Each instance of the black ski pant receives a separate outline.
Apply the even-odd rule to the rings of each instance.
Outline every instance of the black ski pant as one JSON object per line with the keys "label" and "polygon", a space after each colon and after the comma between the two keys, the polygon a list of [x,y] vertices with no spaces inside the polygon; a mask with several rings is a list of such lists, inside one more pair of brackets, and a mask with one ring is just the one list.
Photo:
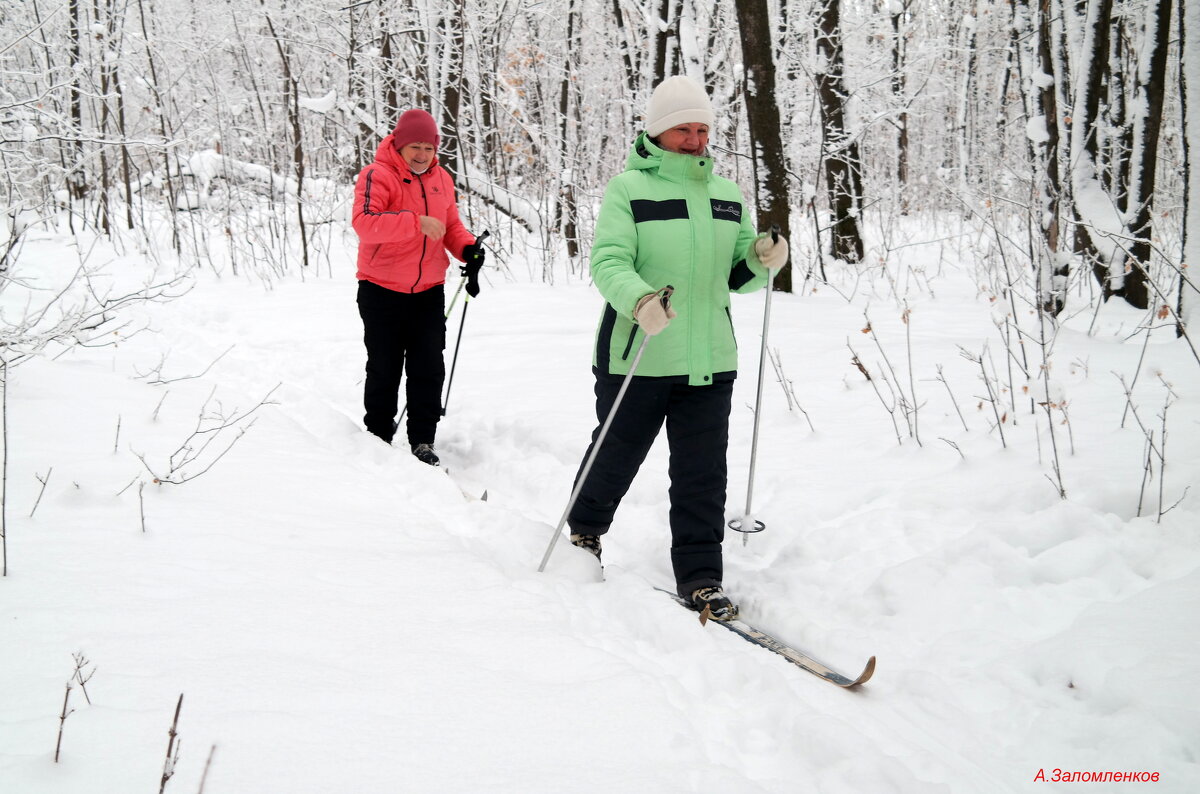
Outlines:
{"label": "black ski pant", "polygon": [[[678,593],[687,598],[696,588],[722,584],[722,547],[725,525],[728,432],[733,380],[693,387],[669,378],[647,378],[634,376],[568,519],[572,533],[602,535],[608,530],[617,509],[665,421],[669,451],[671,558]],[[597,373],[595,390],[598,425],[592,436],[593,446],[624,379]]]}
{"label": "black ski pant", "polygon": [[434,443],[437,424],[441,415],[441,392],[445,376],[444,352],[446,332],[444,312],[444,287],[440,285],[419,293],[403,293],[390,290],[365,280],[360,280],[357,301],[364,328],[364,341],[367,352],[366,375],[364,392],[365,424],[369,431],[390,444],[393,437],[402,375],[406,375],[407,433],[409,444]]}

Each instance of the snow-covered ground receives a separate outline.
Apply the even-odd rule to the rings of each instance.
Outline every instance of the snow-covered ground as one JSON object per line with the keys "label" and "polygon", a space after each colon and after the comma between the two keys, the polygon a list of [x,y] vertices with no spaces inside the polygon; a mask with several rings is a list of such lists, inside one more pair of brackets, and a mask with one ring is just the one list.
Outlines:
{"label": "snow-covered ground", "polygon": [[[594,420],[589,358],[600,298],[587,283],[529,284],[493,277],[470,307],[438,447],[449,477],[360,429],[363,356],[350,251],[338,251],[329,271],[272,283],[197,270],[184,297],[126,308],[105,345],[58,347],[9,371],[7,394],[7,577],[0,579],[0,793],[152,792],[161,779],[177,700],[179,757],[167,792],[823,792],[1018,792],[1043,790],[1056,773],[1156,773],[1155,791],[1199,791],[1200,501],[1200,364],[1169,328],[1134,335],[1140,315],[1114,304],[1071,317],[1053,344],[1053,434],[1011,370],[991,300],[969,268],[950,268],[897,301],[882,273],[773,299],[770,335],[803,413],[767,372],[752,512],[768,526],[761,535],[726,539],[726,584],[749,620],[854,676],[872,653],[879,669],[865,688],[844,692],[690,615],[651,587],[670,586],[664,441],[660,439],[606,537],[603,583],[584,552],[560,543],[545,573],[535,571],[564,505]],[[734,296],[742,363],[735,401],[728,514],[737,518],[745,506],[764,295]],[[68,236],[32,231],[0,305],[9,322],[78,259]],[[1160,467],[1143,487],[1146,435],[1126,405],[1125,387],[1137,374],[1132,403],[1159,444],[1166,412],[1165,514],[1159,522]],[[144,279],[148,264],[100,245],[89,257],[123,282]],[[916,396],[916,436],[882,404],[895,388]],[[994,411],[974,355],[1017,390]],[[87,695],[73,688],[55,762],[63,699],[78,653],[87,658]],[[236,418],[269,401],[225,431],[194,434],[203,415]],[[1133,782],[1083,785],[1088,791],[1140,791]],[[185,442],[200,458],[168,475]],[[906,266],[916,268],[936,253],[914,245]],[[1022,354],[1037,373],[1042,351],[1030,341]],[[1055,447],[1067,499],[1057,494]],[[450,318],[452,346],[462,306]]]}

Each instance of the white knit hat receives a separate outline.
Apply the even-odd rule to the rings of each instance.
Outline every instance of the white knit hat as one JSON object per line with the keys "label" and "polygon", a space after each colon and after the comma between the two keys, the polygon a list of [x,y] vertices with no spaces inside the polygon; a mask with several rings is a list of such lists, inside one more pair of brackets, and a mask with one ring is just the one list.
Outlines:
{"label": "white knit hat", "polygon": [[714,115],[710,101],[704,88],[686,76],[675,76],[666,79],[655,88],[649,102],[646,118],[646,133],[653,138],[677,125],[691,123],[700,123],[712,126],[714,122]]}

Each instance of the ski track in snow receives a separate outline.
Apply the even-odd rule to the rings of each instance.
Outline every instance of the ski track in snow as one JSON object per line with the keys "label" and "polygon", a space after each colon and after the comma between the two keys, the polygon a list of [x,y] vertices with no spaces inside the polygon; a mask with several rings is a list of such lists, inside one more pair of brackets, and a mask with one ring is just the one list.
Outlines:
{"label": "ski track in snow", "polygon": [[[1055,377],[1070,399],[1071,434],[1056,426],[1069,500],[1060,500],[1048,478],[1046,420],[1019,407],[1001,445],[974,366],[958,353],[1000,344],[988,310],[966,277],[944,276],[936,299],[914,296],[910,321],[922,444],[897,441],[890,416],[851,360],[848,342],[877,376],[886,366],[863,329],[865,300],[848,303],[831,291],[774,297],[770,338],[815,429],[793,411],[768,370],[754,505],[766,533],[726,538],[726,582],[747,619],[853,677],[871,653],[880,659],[876,677],[858,692],[842,691],[715,627],[704,627],[651,586],[669,586],[665,441],[657,442],[605,539],[604,582],[586,553],[559,542],[545,574],[535,570],[561,513],[594,420],[589,356],[600,299],[587,285],[492,284],[471,305],[438,450],[449,473],[430,469],[361,430],[362,345],[351,266],[339,260],[333,278],[261,286],[202,273],[186,298],[130,311],[150,328],[114,346],[71,350],[14,368],[9,395],[9,576],[0,583],[0,792],[124,792],[149,788],[160,778],[171,715],[182,691],[181,758],[168,790],[195,790],[213,747],[205,791],[274,792],[1018,792],[1040,790],[1038,770],[1160,772],[1159,791],[1195,791],[1200,720],[1194,686],[1200,565],[1193,494],[1159,522],[1135,518],[1144,437],[1120,424],[1124,393],[1113,372],[1131,373],[1142,346],[1103,331],[1137,322],[1116,306],[1095,338],[1070,323],[1057,340]],[[138,454],[159,472],[195,426],[200,410],[247,411],[278,385],[254,425],[208,473],[181,485],[144,486]],[[1198,367],[1163,331],[1150,356],[1175,389],[1166,492],[1172,502],[1196,479]],[[733,299],[743,366],[734,399],[728,516],[744,509],[762,306],[762,294]],[[868,314],[904,389],[909,389],[902,308],[876,295]],[[79,650],[95,665],[88,706],[76,689],[63,730],[63,761],[52,763],[64,686]],[[1148,419],[1162,409],[1162,386],[1146,374],[1135,392]],[[25,252],[30,261],[49,260],[62,239],[41,238]],[[970,430],[934,377],[941,363]],[[29,515],[49,468],[54,470],[34,517]],[[460,315],[450,317],[448,366]]]}

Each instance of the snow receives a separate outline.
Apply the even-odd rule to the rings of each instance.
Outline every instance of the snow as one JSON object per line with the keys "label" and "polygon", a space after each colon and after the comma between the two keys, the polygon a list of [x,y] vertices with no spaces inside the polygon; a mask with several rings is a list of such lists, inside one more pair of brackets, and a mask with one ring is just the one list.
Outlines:
{"label": "snow", "polygon": [[[858,692],[841,691],[689,614],[650,587],[669,585],[665,443],[657,443],[606,537],[603,583],[586,553],[560,542],[544,574],[536,572],[594,424],[589,355],[601,301],[589,284],[503,282],[492,269],[467,317],[450,402],[437,442],[446,470],[429,469],[360,428],[363,352],[354,296],[353,235],[334,235],[331,266],[270,284],[205,267],[178,300],[130,306],[86,346],[54,346],[8,370],[5,509],[7,576],[0,579],[0,791],[64,794],[152,790],[161,777],[178,696],[180,757],[166,791],[225,792],[980,792],[1040,792],[1039,771],[1159,773],[1158,791],[1196,791],[1200,585],[1197,502],[1200,366],[1169,328],[1130,336],[1144,315],[1114,303],[1067,319],[1053,344],[1054,424],[1009,391],[1002,444],[973,355],[989,346],[1002,374],[1009,362],[969,260],[945,265],[935,293],[906,295],[908,317],[882,280],[772,297],[770,334],[813,429],[766,374],[753,506],[766,532],[726,540],[726,583],[748,619],[853,676],[876,654],[876,677]],[[5,323],[50,297],[84,254],[125,285],[147,280],[154,262],[43,226],[32,228],[0,299]],[[739,517],[746,489],[764,293],[732,297],[743,362],[732,414],[728,515]],[[139,456],[160,473],[206,415],[241,416],[271,398],[199,456],[211,469],[179,485],[155,485]],[[916,393],[921,441],[894,433],[891,415],[850,359],[849,342],[874,374]],[[1132,384],[1145,348],[1146,361],[1132,391],[1138,413],[1154,431],[1169,397],[1166,479],[1141,491],[1146,438],[1126,409],[1123,380]],[[60,711],[77,652],[88,659],[90,706],[74,688],[55,764]],[[937,253],[914,244],[889,268],[921,267]],[[1055,433],[1067,498],[1056,495],[1050,429]],[[1041,349],[1027,342],[1036,391]],[[866,309],[882,350],[863,334]],[[1035,317],[1010,318],[1032,332]]]}
{"label": "snow", "polygon": [[299,97],[297,101],[300,106],[317,113],[327,113],[331,111],[336,107],[337,93],[335,89],[331,89],[326,94],[321,97]]}
{"label": "snow", "polygon": [[1027,137],[1032,143],[1039,144],[1045,144],[1050,138],[1045,115],[1031,116],[1026,123],[1026,133]]}

